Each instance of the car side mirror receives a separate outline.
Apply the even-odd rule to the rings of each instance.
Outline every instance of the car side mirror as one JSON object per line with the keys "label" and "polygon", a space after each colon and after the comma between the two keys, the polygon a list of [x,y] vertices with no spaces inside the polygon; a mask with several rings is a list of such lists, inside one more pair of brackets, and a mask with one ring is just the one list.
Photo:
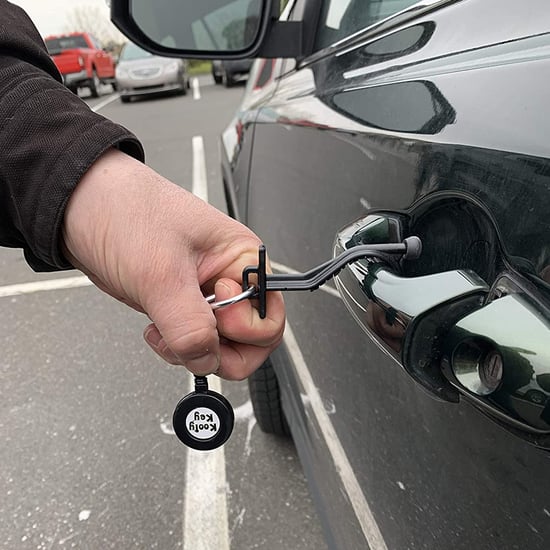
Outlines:
{"label": "car side mirror", "polygon": [[279,2],[274,0],[211,0],[207,2],[192,0],[167,0],[155,3],[145,0],[111,0],[111,20],[123,33],[135,43],[154,54],[171,57],[233,59],[256,57],[298,57],[302,51],[301,22],[276,21],[279,15]]}

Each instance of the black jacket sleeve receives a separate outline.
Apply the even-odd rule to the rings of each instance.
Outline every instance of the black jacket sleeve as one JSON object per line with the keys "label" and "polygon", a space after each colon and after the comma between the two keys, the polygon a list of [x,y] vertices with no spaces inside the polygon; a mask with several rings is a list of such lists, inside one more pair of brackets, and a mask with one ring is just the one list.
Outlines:
{"label": "black jacket sleeve", "polygon": [[0,0],[0,245],[23,248],[27,262],[37,271],[48,271],[72,267],[62,255],[60,247],[60,237],[65,207],[71,193],[83,175],[99,156],[112,146],[140,160],[144,158],[142,146],[134,135],[126,129],[91,111],[85,103],[62,85],[60,76],[32,22],[20,8],[4,0]]}

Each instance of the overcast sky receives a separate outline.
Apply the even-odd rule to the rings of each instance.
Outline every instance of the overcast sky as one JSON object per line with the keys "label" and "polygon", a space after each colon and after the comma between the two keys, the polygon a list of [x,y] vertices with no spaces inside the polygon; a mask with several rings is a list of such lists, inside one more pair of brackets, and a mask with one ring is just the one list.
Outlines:
{"label": "overcast sky", "polygon": [[107,19],[109,14],[109,10],[105,0],[10,0],[11,2],[20,6],[26,11],[36,25],[42,36],[59,33],[65,31],[66,20],[66,16],[75,6],[84,5],[96,6],[105,12]]}

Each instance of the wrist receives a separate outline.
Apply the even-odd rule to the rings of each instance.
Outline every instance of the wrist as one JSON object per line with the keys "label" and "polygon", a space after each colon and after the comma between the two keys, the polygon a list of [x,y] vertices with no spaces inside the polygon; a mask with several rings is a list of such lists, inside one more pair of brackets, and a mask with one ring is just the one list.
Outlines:
{"label": "wrist", "polygon": [[98,253],[100,243],[104,242],[107,234],[107,226],[110,215],[107,198],[112,178],[109,172],[109,166],[114,158],[122,153],[112,149],[107,151],[100,157],[94,163],[83,176],[73,191],[65,209],[62,230],[62,239],[61,246],[66,259],[76,267],[80,268],[97,263],[98,258],[93,259]]}

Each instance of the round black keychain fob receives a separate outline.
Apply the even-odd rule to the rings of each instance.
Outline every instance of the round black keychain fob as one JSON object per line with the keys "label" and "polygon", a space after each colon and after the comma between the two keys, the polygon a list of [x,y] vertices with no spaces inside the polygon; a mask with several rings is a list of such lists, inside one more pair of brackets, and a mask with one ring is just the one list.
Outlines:
{"label": "round black keychain fob", "polygon": [[224,444],[232,433],[234,422],[234,413],[232,407],[227,399],[219,393],[209,389],[206,377],[202,376],[195,376],[195,390],[181,399],[175,409],[172,420],[174,431],[179,440],[187,446],[197,450],[213,450]]}

